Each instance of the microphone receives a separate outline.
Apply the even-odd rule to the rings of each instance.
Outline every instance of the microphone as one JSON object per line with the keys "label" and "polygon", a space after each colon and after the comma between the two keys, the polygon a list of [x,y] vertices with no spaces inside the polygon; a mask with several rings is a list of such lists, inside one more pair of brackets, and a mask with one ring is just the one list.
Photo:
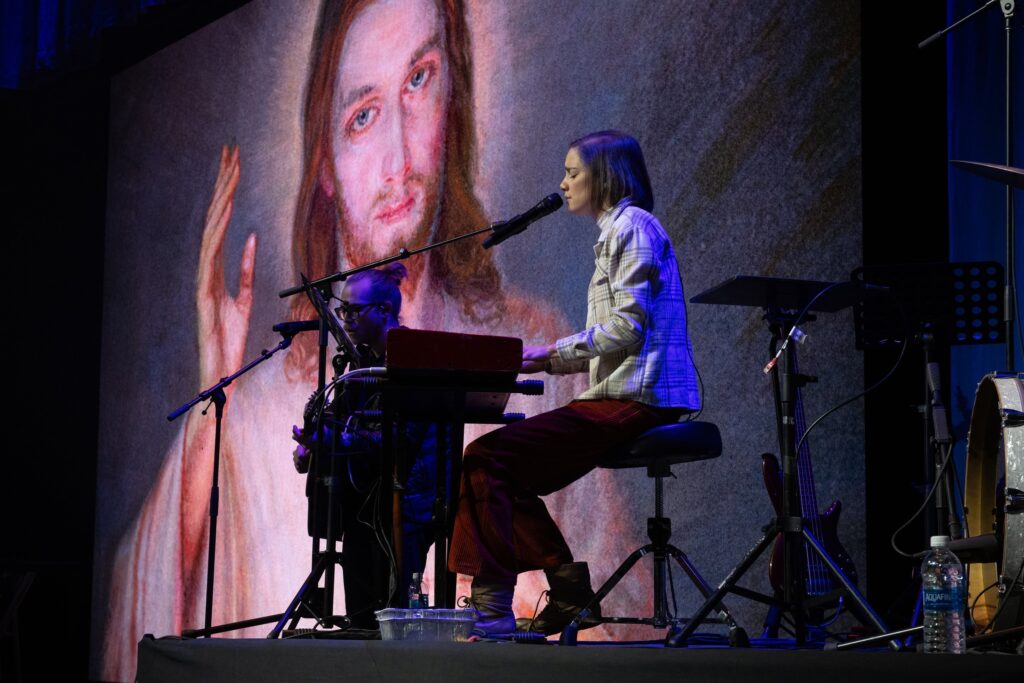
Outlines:
{"label": "microphone", "polygon": [[314,320],[296,321],[289,321],[278,323],[273,326],[273,331],[281,333],[284,337],[290,337],[305,331],[314,331],[319,329],[320,325],[319,319]]}
{"label": "microphone", "polygon": [[497,223],[491,226],[492,234],[483,243],[484,248],[489,248],[497,245],[509,238],[524,231],[533,222],[559,209],[564,203],[559,193],[552,193],[543,199],[531,209],[506,221]]}

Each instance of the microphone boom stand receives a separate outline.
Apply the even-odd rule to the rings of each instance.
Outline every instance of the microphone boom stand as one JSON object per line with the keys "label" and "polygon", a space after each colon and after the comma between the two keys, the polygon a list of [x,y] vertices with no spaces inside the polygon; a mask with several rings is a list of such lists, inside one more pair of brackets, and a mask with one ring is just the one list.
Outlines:
{"label": "microphone boom stand", "polygon": [[[215,434],[212,481],[209,508],[210,519],[205,604],[204,629],[182,631],[184,635],[192,637],[208,636],[217,631],[212,626],[212,611],[217,533],[217,525],[219,513],[219,471],[222,425],[226,394],[224,389],[239,377],[268,359],[279,351],[288,348],[291,344],[294,333],[282,333],[285,337],[271,350],[263,350],[260,355],[233,374],[221,380],[166,416],[169,421],[173,421],[201,402],[209,400],[215,407]],[[202,411],[204,416],[208,407]]]}

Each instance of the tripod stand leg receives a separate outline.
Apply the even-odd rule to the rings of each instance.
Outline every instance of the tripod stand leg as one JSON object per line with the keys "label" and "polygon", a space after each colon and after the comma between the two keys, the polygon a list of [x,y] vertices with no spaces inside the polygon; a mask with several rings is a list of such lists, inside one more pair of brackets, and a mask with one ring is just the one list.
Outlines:
{"label": "tripod stand leg", "polygon": [[598,590],[595,595],[563,630],[560,636],[559,644],[565,646],[577,646],[577,634],[584,620],[590,616],[592,608],[600,603],[631,569],[641,557],[655,550],[655,544],[648,544],[633,552],[605,582]]}
{"label": "tripod stand leg", "polygon": [[668,561],[668,554],[664,548],[656,548],[653,554],[653,606],[652,619],[654,627],[661,628],[669,625],[668,593],[667,588],[669,572]]}
{"label": "tripod stand leg", "polygon": [[272,630],[267,636],[268,639],[274,639],[279,637],[287,622],[294,617],[298,606],[309,590],[317,585],[321,576],[324,572],[328,565],[332,560],[327,559],[327,554],[321,554],[317,562],[284,613]]}
{"label": "tripod stand leg", "polygon": [[778,637],[779,626],[781,621],[781,608],[772,605],[766,615],[763,625],[762,638],[774,638]]}
{"label": "tripod stand leg", "polygon": [[[669,545],[666,549],[672,556],[704,597],[706,599],[710,597],[712,593],[711,587],[702,576],[683,551],[673,545]],[[723,600],[719,604],[719,611],[721,617],[730,628],[739,628],[725,604]]]}
{"label": "tripod stand leg", "polygon": [[745,557],[730,573],[714,593],[705,602],[691,618],[682,630],[668,635],[665,643],[667,647],[682,647],[686,645],[689,638],[695,631],[697,627],[715,608],[719,607],[726,593],[730,592],[743,575],[747,572],[758,558],[772,543],[777,532],[774,529],[764,535]]}
{"label": "tripod stand leg", "polygon": [[[888,629],[863,596],[821,544],[805,527],[801,532],[807,543],[826,565],[833,576],[851,600],[851,609],[863,624],[872,626],[879,633],[886,633]],[[892,638],[888,643],[889,647],[895,651],[899,651],[901,646],[898,640]]]}

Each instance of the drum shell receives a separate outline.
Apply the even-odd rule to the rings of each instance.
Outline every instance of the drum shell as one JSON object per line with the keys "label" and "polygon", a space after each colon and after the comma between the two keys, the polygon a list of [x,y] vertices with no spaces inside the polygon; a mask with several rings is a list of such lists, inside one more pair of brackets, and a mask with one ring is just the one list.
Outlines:
{"label": "drum shell", "polygon": [[997,562],[973,563],[969,566],[968,604],[973,606],[971,617],[979,627],[993,626],[996,631],[1019,625],[1024,618],[1024,594],[1019,585],[1011,588],[1011,583],[1019,576],[1024,558],[1024,510],[1013,504],[1024,491],[1024,385],[1021,374],[993,374],[984,377],[978,385],[971,419],[967,453],[965,501],[967,527],[972,536],[995,533],[1001,541],[1002,552]]}

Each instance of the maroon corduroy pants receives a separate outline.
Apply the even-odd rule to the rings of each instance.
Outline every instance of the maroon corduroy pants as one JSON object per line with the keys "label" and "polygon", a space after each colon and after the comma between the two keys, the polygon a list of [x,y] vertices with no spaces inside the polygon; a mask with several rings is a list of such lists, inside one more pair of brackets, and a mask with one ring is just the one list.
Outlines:
{"label": "maroon corduroy pants", "polygon": [[561,489],[592,471],[602,456],[656,426],[675,422],[684,411],[677,408],[658,408],[632,401],[605,399],[572,402],[561,408],[507,425],[470,443],[465,450],[461,490],[448,563],[450,570],[495,583],[514,585],[518,573],[538,569],[550,569],[573,561],[572,553],[540,497]]}

